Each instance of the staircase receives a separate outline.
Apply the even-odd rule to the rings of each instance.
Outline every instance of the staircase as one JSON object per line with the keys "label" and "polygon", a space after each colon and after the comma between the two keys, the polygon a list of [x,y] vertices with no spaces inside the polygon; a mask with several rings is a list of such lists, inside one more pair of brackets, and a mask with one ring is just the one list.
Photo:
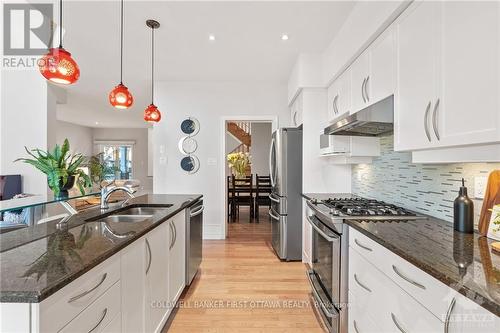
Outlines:
{"label": "staircase", "polygon": [[251,146],[251,124],[248,122],[228,122],[227,127],[227,131],[233,135],[235,137],[242,143],[249,147]]}
{"label": "staircase", "polygon": [[[248,153],[250,152],[251,142],[251,123],[247,122],[227,122],[227,131],[234,137],[242,143],[229,153],[238,153],[236,152]],[[247,168],[246,172],[247,176],[251,174],[251,168],[250,164]]]}

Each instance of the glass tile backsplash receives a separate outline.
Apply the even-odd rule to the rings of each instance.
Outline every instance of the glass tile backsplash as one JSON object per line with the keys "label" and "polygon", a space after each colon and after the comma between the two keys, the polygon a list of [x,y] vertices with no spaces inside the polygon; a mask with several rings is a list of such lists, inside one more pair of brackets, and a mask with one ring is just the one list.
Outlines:
{"label": "glass tile backsplash", "polygon": [[393,136],[381,137],[381,156],[373,159],[373,164],[366,164],[352,165],[352,192],[361,196],[385,201],[451,222],[453,221],[453,202],[458,194],[461,178],[465,179],[469,196],[474,202],[475,219],[477,224],[483,200],[474,198],[474,178],[478,176],[487,177],[492,170],[500,168],[500,163],[471,163],[449,164],[412,164],[410,152],[395,152],[393,146]]}

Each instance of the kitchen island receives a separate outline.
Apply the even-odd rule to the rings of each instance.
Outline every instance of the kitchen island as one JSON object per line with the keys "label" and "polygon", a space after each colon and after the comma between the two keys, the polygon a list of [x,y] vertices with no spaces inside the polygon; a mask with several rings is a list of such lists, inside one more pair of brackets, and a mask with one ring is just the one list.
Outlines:
{"label": "kitchen island", "polygon": [[57,221],[36,225],[0,235],[0,281],[1,331],[88,331],[96,325],[103,329],[109,326],[109,331],[133,330],[156,331],[162,327],[185,286],[186,230],[186,210],[201,200],[202,195],[164,195],[148,194],[128,200],[125,205],[115,205],[106,210],[92,208],[70,217],[62,223]]}

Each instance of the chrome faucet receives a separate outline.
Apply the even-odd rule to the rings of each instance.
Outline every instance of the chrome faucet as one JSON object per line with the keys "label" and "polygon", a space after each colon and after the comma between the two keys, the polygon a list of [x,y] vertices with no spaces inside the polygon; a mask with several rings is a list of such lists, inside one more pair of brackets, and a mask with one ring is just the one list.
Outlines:
{"label": "chrome faucet", "polygon": [[108,185],[101,188],[101,193],[100,208],[103,209],[108,209],[109,207],[108,202],[110,195],[114,192],[119,191],[123,191],[128,194],[130,198],[134,198],[134,192],[135,192],[131,187],[123,186]]}

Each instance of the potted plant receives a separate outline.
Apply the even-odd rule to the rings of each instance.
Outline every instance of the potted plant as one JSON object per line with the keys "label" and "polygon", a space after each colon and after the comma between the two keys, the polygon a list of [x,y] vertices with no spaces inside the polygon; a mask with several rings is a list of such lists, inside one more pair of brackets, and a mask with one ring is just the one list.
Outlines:
{"label": "potted plant", "polygon": [[31,165],[47,175],[48,186],[53,191],[56,198],[68,197],[68,190],[72,188],[76,183],[82,195],[85,194],[85,187],[91,187],[91,182],[90,177],[79,168],[86,158],[81,154],[69,154],[70,145],[68,139],[65,139],[62,146],[56,145],[52,152],[38,149],[29,149],[25,147],[26,151],[31,158],[20,158],[14,161],[21,161]]}
{"label": "potted plant", "polygon": [[90,177],[92,182],[101,186],[102,181],[114,178],[115,172],[119,169],[111,165],[106,161],[104,157],[104,153],[100,153],[90,157],[87,165],[90,171]]}

